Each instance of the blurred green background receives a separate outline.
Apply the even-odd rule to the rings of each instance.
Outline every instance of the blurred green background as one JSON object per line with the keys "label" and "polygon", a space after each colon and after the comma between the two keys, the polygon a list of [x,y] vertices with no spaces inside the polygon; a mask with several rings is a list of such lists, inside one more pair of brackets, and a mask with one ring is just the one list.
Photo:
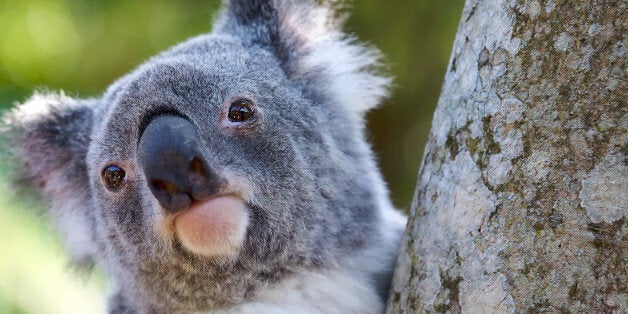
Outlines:
{"label": "blurred green background", "polygon": [[[219,5],[219,1],[109,0],[88,1],[70,0],[0,0],[0,110],[4,110],[25,99],[36,89],[62,90],[73,96],[87,97],[100,95],[109,84],[157,52],[193,36],[210,30],[211,18]],[[368,115],[369,135],[397,208],[406,209],[410,204],[423,147],[431,125],[432,113],[437,101],[463,4],[463,0],[398,0],[378,1],[355,0],[350,7],[351,16],[346,29],[366,41],[380,48],[386,56],[390,72],[396,78],[392,97]],[[11,188],[8,178],[9,169],[4,161],[0,161],[0,313],[98,313],[103,311],[106,281],[99,271],[89,275],[69,269],[57,236],[48,226],[42,203]]]}

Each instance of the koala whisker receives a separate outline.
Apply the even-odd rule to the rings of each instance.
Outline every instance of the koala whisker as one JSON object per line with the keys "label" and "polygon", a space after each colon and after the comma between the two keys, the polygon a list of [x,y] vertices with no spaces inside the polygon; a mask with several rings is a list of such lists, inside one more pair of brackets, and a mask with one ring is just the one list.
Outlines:
{"label": "koala whisker", "polygon": [[79,244],[98,243],[100,242],[107,243],[107,239],[105,238],[103,238],[101,239],[88,240],[82,241],[78,241],[68,242],[66,243],[70,245]]}

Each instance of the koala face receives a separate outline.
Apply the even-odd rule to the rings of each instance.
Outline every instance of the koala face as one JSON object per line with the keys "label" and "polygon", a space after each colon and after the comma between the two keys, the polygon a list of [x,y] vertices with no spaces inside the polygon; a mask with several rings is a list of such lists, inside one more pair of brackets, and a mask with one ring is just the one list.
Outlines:
{"label": "koala face", "polygon": [[157,56],[113,84],[100,99],[76,100],[60,95],[37,95],[5,118],[16,156],[22,160],[27,178],[39,185],[51,201],[51,211],[68,243],[90,243],[90,247],[69,244],[77,260],[100,261],[113,278],[115,287],[110,301],[112,311],[195,311],[226,308],[254,300],[264,291],[306,271],[329,270],[356,265],[368,286],[384,285],[374,278],[389,278],[401,227],[385,220],[393,210],[363,134],[362,114],[384,95],[388,80],[371,71],[377,55],[339,32],[331,23],[331,9],[308,2],[303,4],[232,1],[218,20],[212,34],[196,37]]}
{"label": "koala face", "polygon": [[[201,293],[203,282],[215,282],[217,274],[200,270],[226,267],[239,273],[251,272],[250,276],[276,276],[294,267],[307,265],[317,267],[333,263],[340,249],[369,245],[368,233],[376,218],[376,211],[371,208],[375,202],[367,187],[354,191],[357,182],[363,181],[361,147],[354,137],[358,134],[355,126],[342,124],[347,113],[341,108],[322,108],[304,96],[299,87],[288,80],[275,59],[263,50],[248,50],[236,41],[203,36],[158,57],[116,85],[104,98],[110,106],[94,130],[93,141],[87,155],[91,188],[98,209],[97,218],[104,234],[110,241],[105,249],[114,251],[119,263],[136,269],[134,281],[147,280],[142,290],[157,286],[161,289],[174,279],[169,275],[188,276],[202,285],[193,289],[188,285],[176,294]],[[191,192],[190,168],[195,158],[199,159],[199,176],[204,176],[204,186],[211,188],[205,195],[197,196]],[[150,181],[162,179],[176,185],[169,177],[184,176],[177,189],[181,190],[162,197]],[[108,187],[105,170],[112,165],[125,172],[120,186]],[[147,171],[147,166],[153,162],[162,168],[174,163],[173,174]],[[188,195],[188,203],[181,208],[167,203],[179,193]],[[152,128],[165,118],[165,125],[175,125],[180,120],[180,129],[188,128],[190,132]],[[231,118],[234,110],[245,110],[251,116],[241,121]],[[162,141],[169,136],[175,137],[163,149],[148,140]],[[191,141],[196,151],[186,156],[184,144]],[[196,262],[199,268],[183,269],[178,265]],[[221,291],[210,301],[215,302],[228,295]],[[147,156],[141,156],[141,150],[153,148]],[[356,199],[345,205],[341,198]],[[175,149],[174,155],[161,151]],[[163,299],[162,293],[151,294]],[[237,287],[243,292],[249,287]],[[179,166],[177,158],[184,159]]]}

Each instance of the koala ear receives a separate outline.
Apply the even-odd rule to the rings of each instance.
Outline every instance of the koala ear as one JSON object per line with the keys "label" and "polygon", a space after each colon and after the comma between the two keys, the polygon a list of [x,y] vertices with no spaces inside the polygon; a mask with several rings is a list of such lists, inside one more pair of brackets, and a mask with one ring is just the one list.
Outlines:
{"label": "koala ear", "polygon": [[22,166],[20,182],[29,183],[41,190],[51,205],[50,215],[57,227],[61,230],[64,242],[73,255],[73,261],[79,263],[90,263],[96,249],[92,214],[91,200],[87,174],[86,155],[90,142],[93,110],[100,102],[96,100],[76,100],[61,94],[36,94],[4,116],[2,129],[6,147]]}
{"label": "koala ear", "polygon": [[231,34],[241,39],[245,46],[258,46],[268,49],[276,55],[288,77],[302,83],[309,91],[322,94],[328,98],[345,106],[352,111],[364,112],[376,106],[387,94],[391,79],[378,73],[381,67],[379,50],[358,43],[353,36],[342,33],[341,29],[344,19],[339,18],[331,3],[322,3],[316,0],[231,0],[226,3],[226,8],[216,22],[215,31]]}

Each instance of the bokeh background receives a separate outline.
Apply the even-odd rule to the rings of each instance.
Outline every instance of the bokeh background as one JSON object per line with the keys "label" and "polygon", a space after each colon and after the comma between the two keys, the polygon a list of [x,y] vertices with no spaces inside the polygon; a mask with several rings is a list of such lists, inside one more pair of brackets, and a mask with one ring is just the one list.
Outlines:
{"label": "bokeh background", "polygon": [[[82,97],[99,96],[107,86],[157,52],[192,36],[206,32],[210,29],[211,18],[219,6],[219,1],[111,0],[0,0],[0,113],[26,98],[36,89],[63,90],[69,95]],[[351,15],[346,29],[363,40],[380,48],[386,56],[389,72],[396,78],[392,97],[368,115],[369,135],[395,204],[400,209],[407,209],[411,201],[423,147],[431,125],[431,116],[437,101],[463,4],[462,0],[355,0],[349,8]],[[0,313],[100,313],[104,311],[103,295],[106,291],[106,280],[100,271],[72,270],[67,263],[67,258],[59,244],[58,236],[48,227],[43,203],[28,193],[15,191],[9,180],[10,167],[5,160],[0,160]]]}

